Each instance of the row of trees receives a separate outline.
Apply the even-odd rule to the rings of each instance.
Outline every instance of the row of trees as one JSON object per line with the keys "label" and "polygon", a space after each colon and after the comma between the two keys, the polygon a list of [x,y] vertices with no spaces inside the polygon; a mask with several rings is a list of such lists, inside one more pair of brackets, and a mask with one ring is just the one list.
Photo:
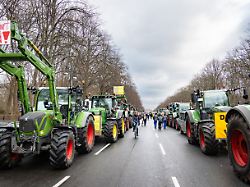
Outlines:
{"label": "row of trees", "polygon": [[[200,73],[195,76],[186,87],[181,88],[173,95],[167,98],[156,108],[162,107],[166,107],[169,103],[174,102],[190,102],[190,95],[193,91],[198,89],[202,90],[225,89],[236,89],[234,88],[244,87],[248,88],[250,84],[250,80],[249,76],[250,70],[250,35],[244,39],[243,39],[240,45],[229,52],[223,60],[214,59],[207,63]],[[230,94],[230,100],[232,105],[236,105],[241,100],[242,90],[237,91]],[[250,33],[250,29],[248,32]]]}
{"label": "row of trees", "polygon": [[[82,84],[85,96],[89,94],[101,94],[112,93],[112,87],[115,85],[124,85],[126,89],[129,102],[142,111],[143,107],[140,98],[135,86],[130,77],[126,66],[122,60],[121,55],[108,34],[101,29],[98,16],[83,0],[4,0],[0,0],[0,19],[16,20],[21,31],[30,39],[35,43],[42,52],[54,66],[56,70],[57,86],[69,86],[70,82],[74,84]],[[5,87],[6,89],[4,94],[6,99],[6,103],[9,107],[7,113],[16,113],[17,105],[16,95],[17,89],[15,78],[7,77]],[[25,64],[28,84],[36,87],[43,86],[45,84],[45,77],[29,64]]]}

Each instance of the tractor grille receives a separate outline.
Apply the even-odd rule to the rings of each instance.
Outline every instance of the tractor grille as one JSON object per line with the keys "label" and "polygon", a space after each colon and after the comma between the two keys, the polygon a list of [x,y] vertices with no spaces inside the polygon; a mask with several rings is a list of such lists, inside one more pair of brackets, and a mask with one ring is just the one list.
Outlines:
{"label": "tractor grille", "polygon": [[[32,131],[36,130],[36,120],[39,126],[41,122],[43,117],[45,116],[45,113],[43,112],[30,112],[24,115],[20,118],[19,127],[21,132],[34,132]],[[43,122],[46,123],[46,120]]]}

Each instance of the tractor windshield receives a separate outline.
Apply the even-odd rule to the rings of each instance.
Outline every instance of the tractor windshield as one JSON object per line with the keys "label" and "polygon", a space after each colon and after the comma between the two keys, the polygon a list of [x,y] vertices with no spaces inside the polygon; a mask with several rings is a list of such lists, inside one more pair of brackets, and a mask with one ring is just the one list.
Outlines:
{"label": "tractor windshield", "polygon": [[112,104],[112,98],[93,98],[92,105],[93,108],[102,107],[106,109],[111,111],[112,107],[113,107]]}
{"label": "tractor windshield", "polygon": [[[38,111],[43,110],[48,110],[45,108],[44,101],[46,101],[51,102],[50,97],[50,93],[49,89],[42,89],[39,93],[38,97],[37,98],[37,109]],[[57,89],[58,96],[58,100],[59,106],[65,104],[69,103],[68,102],[68,90],[66,89]]]}
{"label": "tractor windshield", "polygon": [[216,91],[218,92],[205,92],[204,95],[204,107],[207,108],[211,108],[215,106],[229,106],[229,103],[228,98],[225,92],[221,91]]}

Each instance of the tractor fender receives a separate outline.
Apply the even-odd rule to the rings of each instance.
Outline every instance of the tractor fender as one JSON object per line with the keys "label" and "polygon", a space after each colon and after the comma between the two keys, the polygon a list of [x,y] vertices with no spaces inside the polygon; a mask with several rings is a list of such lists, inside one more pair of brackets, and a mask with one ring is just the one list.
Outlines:
{"label": "tractor fender", "polygon": [[195,123],[194,115],[192,114],[196,111],[192,110],[189,110],[187,111],[185,116],[187,116],[184,118],[188,118],[186,117],[188,116],[191,123],[191,124]]}
{"label": "tractor fender", "polygon": [[51,136],[53,134],[55,130],[59,129],[64,130],[69,130],[75,133],[75,131],[74,127],[64,125],[60,126],[58,125],[54,127],[53,128],[51,131]]}
{"label": "tractor fender", "polygon": [[236,106],[229,110],[226,116],[226,122],[228,123],[229,120],[232,115],[237,114],[241,116],[245,120],[248,125],[249,129],[250,127],[250,105],[239,105],[237,106]]}
{"label": "tractor fender", "polygon": [[94,117],[92,113],[91,112],[81,111],[77,116],[75,122],[76,127],[79,128],[85,127],[87,125],[87,121],[89,117],[92,117],[94,121]]}

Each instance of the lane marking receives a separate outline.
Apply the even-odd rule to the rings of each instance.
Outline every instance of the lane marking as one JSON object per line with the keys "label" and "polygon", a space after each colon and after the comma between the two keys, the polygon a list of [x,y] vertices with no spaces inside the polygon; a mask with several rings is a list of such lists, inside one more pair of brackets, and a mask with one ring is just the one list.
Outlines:
{"label": "lane marking", "polygon": [[156,132],[155,134],[156,138],[159,138],[158,134]]}
{"label": "lane marking", "polygon": [[109,146],[110,146],[110,143],[107,144],[97,152],[93,155],[97,155],[96,156],[98,155],[105,149]]}
{"label": "lane marking", "polygon": [[61,186],[64,182],[70,178],[70,176],[66,176],[56,184],[52,187],[57,187]]}
{"label": "lane marking", "polygon": [[166,155],[166,153],[161,143],[159,143],[160,148],[163,155]]}
{"label": "lane marking", "polygon": [[175,187],[180,187],[179,183],[176,177],[172,177],[172,181],[173,181]]}

